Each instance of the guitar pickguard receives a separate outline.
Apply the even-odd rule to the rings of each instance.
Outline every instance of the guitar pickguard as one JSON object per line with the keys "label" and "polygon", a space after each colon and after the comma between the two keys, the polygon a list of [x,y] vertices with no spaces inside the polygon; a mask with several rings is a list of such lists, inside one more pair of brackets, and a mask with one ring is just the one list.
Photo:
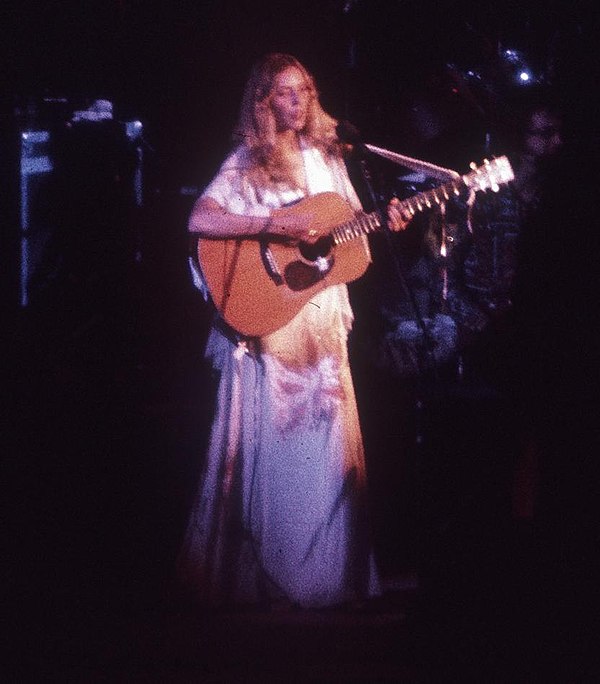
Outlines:
{"label": "guitar pickguard", "polygon": [[264,241],[260,243],[260,253],[264,268],[277,286],[282,285],[284,281],[281,273],[278,268],[271,250],[268,243]]}

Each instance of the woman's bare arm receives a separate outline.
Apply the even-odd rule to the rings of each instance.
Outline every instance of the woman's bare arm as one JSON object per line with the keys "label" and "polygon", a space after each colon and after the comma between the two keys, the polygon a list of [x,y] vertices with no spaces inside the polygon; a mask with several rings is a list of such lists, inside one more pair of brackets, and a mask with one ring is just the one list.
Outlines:
{"label": "woman's bare arm", "polygon": [[296,213],[292,215],[282,214],[272,214],[268,216],[255,216],[234,214],[227,211],[212,198],[205,197],[198,199],[191,213],[188,225],[189,232],[207,238],[223,239],[238,238],[255,238],[265,235],[271,235],[281,239],[295,241],[311,238],[310,223],[313,217],[310,213]]}

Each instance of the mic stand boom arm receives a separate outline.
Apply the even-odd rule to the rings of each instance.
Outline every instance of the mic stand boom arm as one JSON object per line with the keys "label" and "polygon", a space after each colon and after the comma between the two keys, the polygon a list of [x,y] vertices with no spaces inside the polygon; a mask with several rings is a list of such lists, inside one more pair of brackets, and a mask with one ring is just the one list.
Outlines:
{"label": "mic stand boom arm", "polygon": [[421,172],[429,176],[443,181],[460,179],[460,174],[452,169],[447,169],[422,160],[420,160],[369,144],[363,145],[371,152],[414,171]]}

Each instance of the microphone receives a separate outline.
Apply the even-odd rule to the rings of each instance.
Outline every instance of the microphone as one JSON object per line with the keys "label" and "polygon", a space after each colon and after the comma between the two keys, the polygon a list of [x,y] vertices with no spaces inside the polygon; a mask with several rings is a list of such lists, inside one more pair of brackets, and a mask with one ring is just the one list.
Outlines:
{"label": "microphone", "polygon": [[363,142],[358,128],[350,122],[346,120],[340,120],[336,127],[336,133],[340,141],[350,146],[354,152],[356,152],[363,156],[369,155],[370,151]]}
{"label": "microphone", "polygon": [[350,122],[346,120],[339,120],[336,129],[336,133],[341,141],[351,144],[360,143],[361,139],[360,133],[358,128]]}

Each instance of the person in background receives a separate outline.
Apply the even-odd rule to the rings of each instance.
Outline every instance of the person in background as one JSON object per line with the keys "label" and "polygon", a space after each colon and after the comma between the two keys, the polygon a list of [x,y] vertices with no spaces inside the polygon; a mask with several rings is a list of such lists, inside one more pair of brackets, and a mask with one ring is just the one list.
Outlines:
{"label": "person in background", "polygon": [[464,283],[467,291],[492,323],[498,321],[511,310],[523,241],[527,241],[527,225],[538,210],[547,178],[562,146],[562,119],[558,107],[547,90],[534,89],[522,93],[505,104],[505,112],[501,126],[500,140],[496,145],[504,149],[511,162],[515,176],[513,183],[495,195],[491,193],[475,204],[472,220],[472,239],[464,263]]}
{"label": "person in background", "polygon": [[472,229],[462,268],[463,289],[467,297],[481,315],[482,328],[474,332],[471,345],[465,349],[466,369],[496,391],[504,394],[516,409],[514,417],[520,435],[515,466],[512,513],[516,519],[532,519],[536,503],[538,472],[536,440],[532,437],[531,406],[537,402],[530,394],[533,363],[530,332],[539,314],[531,306],[531,299],[540,293],[534,263],[539,259],[533,255],[543,250],[543,238],[536,227],[543,221],[545,200],[552,178],[559,174],[563,145],[563,119],[560,106],[549,87],[534,87],[518,93],[504,104],[497,145],[506,151],[514,170],[515,180],[496,195],[489,194],[474,206],[470,224]]}

